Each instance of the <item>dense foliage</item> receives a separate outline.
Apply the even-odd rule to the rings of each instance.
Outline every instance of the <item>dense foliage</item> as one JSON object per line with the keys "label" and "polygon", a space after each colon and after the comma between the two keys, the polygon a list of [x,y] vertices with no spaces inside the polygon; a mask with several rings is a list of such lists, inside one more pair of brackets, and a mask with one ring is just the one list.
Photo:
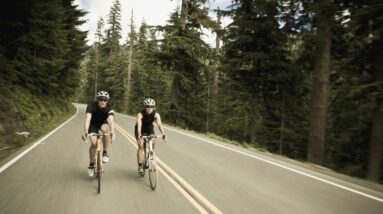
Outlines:
{"label": "dense foliage", "polygon": [[85,14],[78,10],[73,6],[71,1],[18,1],[2,7],[2,19],[1,26],[2,30],[1,39],[1,56],[2,68],[1,77],[11,84],[21,85],[34,93],[39,94],[64,98],[72,96],[80,79],[77,69],[81,59],[81,54],[84,50],[85,40],[86,33],[79,31],[76,27],[83,23],[78,19]]}
{"label": "dense foliage", "polygon": [[86,47],[85,43],[86,33],[78,30],[78,26],[82,24],[81,18],[85,13],[73,5],[73,1],[52,0],[48,1],[41,1],[21,0],[7,3],[1,7],[0,16],[0,27],[2,32],[0,36],[0,61],[1,65],[0,80],[0,99],[4,101],[0,113],[0,129],[1,139],[0,146],[8,146],[12,148],[18,139],[14,134],[17,131],[29,131],[34,138],[41,132],[40,128],[50,128],[45,125],[55,120],[59,122],[58,118],[73,110],[71,103],[80,82],[79,66]]}
{"label": "dense foliage", "polygon": [[[108,17],[99,20],[96,36],[97,40],[89,50],[82,61],[81,54],[84,50],[84,33],[77,29],[83,13],[67,1],[26,1],[13,2],[1,15],[1,27],[5,33],[0,35],[1,86],[9,91],[11,85],[30,91],[35,96],[68,101],[79,85],[82,91],[78,96],[79,101],[86,102],[93,100],[97,90],[108,90],[111,94],[111,102],[118,111],[134,114],[142,108],[142,100],[146,97],[153,97],[165,122],[202,132],[212,132],[221,136],[283,155],[320,164],[351,175],[381,181],[382,175],[383,131],[383,6],[380,0],[354,1],[346,0],[324,1],[300,0],[233,0],[230,6],[214,11],[233,20],[228,26],[220,26],[220,20],[214,21],[209,15],[208,0],[182,0],[180,8],[172,13],[165,26],[152,26],[144,21],[137,28],[131,20],[128,39],[121,45],[121,6],[118,0],[114,0]],[[202,38],[205,28],[218,34],[216,47],[210,47]]]}
{"label": "dense foliage", "polygon": [[[373,0],[357,3],[353,1],[269,0],[234,0],[230,6],[215,13],[231,18],[232,22],[222,30],[219,21],[214,21],[208,16],[207,0],[192,1],[183,0],[179,9],[172,13],[166,26],[150,26],[143,22],[138,32],[132,21],[127,43],[114,53],[108,52],[109,34],[117,24],[109,22],[101,44],[96,43],[89,53],[89,66],[84,66],[90,77],[95,70],[105,74],[105,80],[89,80],[84,88],[86,94],[88,89],[112,80],[106,89],[115,93],[116,104],[120,101],[126,104],[115,106],[119,110],[133,114],[140,110],[143,98],[149,96],[158,101],[158,107],[166,122],[201,132],[212,132],[225,137],[297,159],[312,161],[352,175],[378,180],[382,173],[382,137],[378,131],[382,125],[381,115],[382,83],[381,47],[382,39],[382,4]],[[202,39],[202,29],[209,29],[217,33],[224,46],[209,47]],[[99,53],[101,64],[94,68],[95,53]],[[116,92],[113,85],[126,91]],[[111,14],[118,10],[112,9]]]}

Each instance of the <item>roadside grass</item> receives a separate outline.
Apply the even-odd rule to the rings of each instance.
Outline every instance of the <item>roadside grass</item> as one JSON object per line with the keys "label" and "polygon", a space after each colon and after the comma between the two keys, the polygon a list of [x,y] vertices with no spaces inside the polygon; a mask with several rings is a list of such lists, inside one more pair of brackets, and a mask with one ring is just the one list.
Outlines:
{"label": "roadside grass", "polygon": [[[49,131],[63,122],[72,115],[76,110],[75,106],[68,101],[61,98],[62,97],[50,94],[27,90],[27,89],[3,80],[0,78],[0,100],[2,100],[2,104],[0,106],[0,161],[4,159],[24,146],[36,140]],[[29,133],[26,135],[18,135],[22,133]]]}

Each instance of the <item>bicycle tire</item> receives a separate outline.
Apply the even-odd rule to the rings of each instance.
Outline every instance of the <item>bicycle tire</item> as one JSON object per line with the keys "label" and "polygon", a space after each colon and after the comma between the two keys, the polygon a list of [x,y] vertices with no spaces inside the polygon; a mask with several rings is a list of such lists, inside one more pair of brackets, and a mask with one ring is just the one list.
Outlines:
{"label": "bicycle tire", "polygon": [[144,177],[145,175],[145,168],[144,166],[143,170],[144,171],[139,173],[141,177]]}
{"label": "bicycle tire", "polygon": [[97,187],[97,193],[100,193],[101,189],[101,178],[102,168],[101,163],[102,165],[101,160],[101,153],[99,150],[97,153],[97,163],[96,174],[98,186]]}
{"label": "bicycle tire", "polygon": [[146,147],[146,142],[144,145],[144,152],[145,150],[144,155],[143,170],[143,171],[144,172],[140,173],[141,177],[144,177],[147,167],[146,167],[148,163],[148,149]]}
{"label": "bicycle tire", "polygon": [[148,159],[149,163],[149,169],[148,167],[149,175],[149,180],[151,188],[154,191],[156,188],[158,180],[158,174],[157,163],[156,158],[154,153],[152,153],[152,158],[150,158]]}
{"label": "bicycle tire", "polygon": [[98,184],[97,193],[100,193],[101,189],[101,173],[98,172],[97,175]]}

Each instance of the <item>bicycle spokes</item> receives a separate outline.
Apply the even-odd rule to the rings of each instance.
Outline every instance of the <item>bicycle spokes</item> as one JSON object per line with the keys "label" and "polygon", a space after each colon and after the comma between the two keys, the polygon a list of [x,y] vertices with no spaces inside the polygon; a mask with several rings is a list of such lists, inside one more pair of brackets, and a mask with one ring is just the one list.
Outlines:
{"label": "bicycle spokes", "polygon": [[149,157],[149,174],[149,178],[151,189],[154,190],[156,189],[158,178],[158,173],[156,159],[154,153],[152,153]]}
{"label": "bicycle spokes", "polygon": [[149,141],[145,141],[144,148],[145,148],[144,159],[144,173],[140,175],[143,176],[147,168],[148,170],[150,186],[152,190],[155,190],[157,185],[158,179],[157,161],[156,158],[155,154],[152,150],[153,147]]}

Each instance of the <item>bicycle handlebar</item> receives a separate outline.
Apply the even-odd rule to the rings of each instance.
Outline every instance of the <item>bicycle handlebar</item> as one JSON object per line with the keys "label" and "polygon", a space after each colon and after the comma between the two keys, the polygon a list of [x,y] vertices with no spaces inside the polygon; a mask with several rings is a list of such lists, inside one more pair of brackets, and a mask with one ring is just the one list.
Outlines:
{"label": "bicycle handlebar", "polygon": [[[87,135],[88,137],[91,136],[95,136],[99,137],[104,136],[108,136],[112,134],[110,133],[104,133],[106,134],[102,133],[91,133]],[[84,138],[84,135],[83,138],[84,143],[88,143],[87,142],[89,138]]]}
{"label": "bicycle handlebar", "polygon": [[90,136],[107,136],[112,134],[110,133],[105,133],[107,134],[101,133],[91,133],[87,135]]}
{"label": "bicycle handlebar", "polygon": [[140,137],[143,139],[145,139],[149,140],[155,138],[160,138],[164,135],[144,135]]}
{"label": "bicycle handlebar", "polygon": [[[161,138],[166,135],[144,135],[140,137],[142,138],[142,139],[150,141],[151,139],[156,138]],[[167,143],[166,139],[163,139],[163,142]]]}

